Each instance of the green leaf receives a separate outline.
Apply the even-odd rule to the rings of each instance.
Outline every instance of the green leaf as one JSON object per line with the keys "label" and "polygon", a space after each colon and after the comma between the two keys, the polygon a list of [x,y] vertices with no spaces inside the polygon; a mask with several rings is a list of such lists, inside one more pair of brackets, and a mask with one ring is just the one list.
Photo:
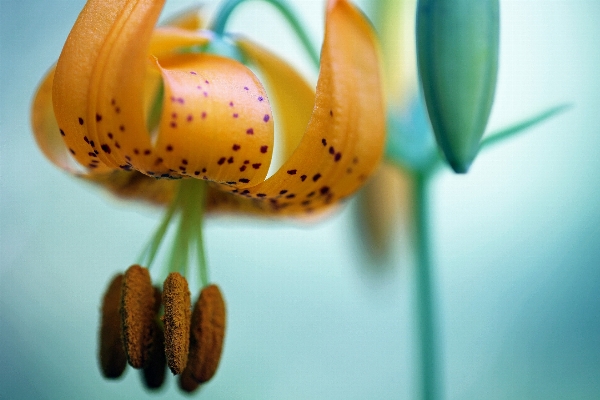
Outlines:
{"label": "green leaf", "polygon": [[556,106],[546,110],[532,117],[495,132],[491,134],[482,140],[480,148],[481,150],[486,149],[494,145],[512,137],[554,116],[571,108],[572,104],[561,104],[563,105]]}

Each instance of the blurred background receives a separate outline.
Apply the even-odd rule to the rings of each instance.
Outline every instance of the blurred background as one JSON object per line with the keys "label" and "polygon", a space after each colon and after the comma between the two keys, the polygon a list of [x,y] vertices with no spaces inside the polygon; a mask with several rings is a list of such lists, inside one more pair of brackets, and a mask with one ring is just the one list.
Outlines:
{"label": "blurred background", "polygon": [[[565,101],[574,104],[570,110],[501,145],[481,154],[465,177],[445,171],[435,179],[432,194],[432,222],[434,273],[442,350],[443,387],[446,399],[597,399],[600,392],[600,129],[600,45],[600,3],[595,0],[502,0],[501,5],[501,61],[497,93],[489,130],[495,130]],[[97,367],[96,348],[100,300],[110,277],[132,264],[160,218],[160,210],[118,202],[53,167],[36,147],[29,124],[30,101],[42,76],[56,59],[84,1],[0,0],[0,389],[1,399],[106,399],[181,398],[173,378],[158,395],[144,391],[137,372],[129,368],[124,378],[114,383],[103,380]],[[206,224],[205,235],[212,280],[220,285],[228,303],[228,328],[222,361],[216,377],[195,396],[207,399],[414,399],[417,392],[417,356],[410,244],[403,229],[396,231],[394,251],[385,263],[376,263],[365,251],[364,231],[355,218],[362,211],[354,200],[339,213],[316,225],[229,218],[210,219]],[[314,82],[315,74],[300,47],[279,15],[262,2],[248,2],[234,15],[230,30],[243,32],[299,64]],[[290,1],[310,29],[314,43],[321,43],[324,1]],[[194,1],[168,0],[163,16],[191,6]],[[372,2],[363,0],[362,7],[367,13]]]}

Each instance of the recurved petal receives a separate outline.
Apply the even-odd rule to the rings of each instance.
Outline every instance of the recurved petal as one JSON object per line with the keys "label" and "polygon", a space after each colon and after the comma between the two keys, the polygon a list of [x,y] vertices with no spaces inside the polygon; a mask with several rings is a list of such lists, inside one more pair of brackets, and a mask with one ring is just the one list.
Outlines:
{"label": "recurved petal", "polygon": [[273,147],[274,128],[272,114],[266,93],[258,79],[247,67],[237,61],[209,54],[183,54],[161,61],[158,65],[162,74],[165,90],[160,130],[154,151],[163,159],[162,165],[178,174],[241,187],[255,185],[263,181],[269,168]]}
{"label": "recurved petal", "polygon": [[209,40],[207,33],[189,30],[174,26],[165,26],[161,27],[158,27],[154,30],[150,44],[149,53],[158,58],[171,54],[175,51],[183,48],[207,44]]}
{"label": "recurved petal", "polygon": [[293,154],[276,173],[264,182],[236,193],[246,196],[246,200],[228,199],[224,196],[213,196],[212,207],[217,210],[222,203],[225,208],[237,207],[242,210],[256,209],[263,213],[300,214],[325,208],[355,192],[364,182],[381,159],[384,144],[385,118],[379,59],[374,32],[361,13],[345,0],[331,0],[328,5],[325,36],[321,57],[321,69],[317,85],[315,105],[305,133]]}
{"label": "recurved petal", "polygon": [[288,159],[296,149],[303,136],[311,116],[315,100],[315,91],[298,72],[286,62],[266,49],[247,39],[241,37],[236,40],[237,44],[251,63],[256,65],[264,77],[266,86],[271,96],[275,100],[272,104],[280,133],[275,151],[282,162]]}
{"label": "recurved petal", "polygon": [[113,1],[89,0],[80,14],[66,42],[56,67],[52,95],[55,115],[59,126],[66,134],[64,138],[67,146],[75,151],[75,157],[80,164],[86,166],[94,162],[116,169],[135,165],[136,169],[148,171],[154,160],[146,153],[151,147],[151,139],[145,127],[144,97],[145,73],[148,66],[147,54],[153,29],[165,0],[119,0]]}
{"label": "recurved petal", "polygon": [[[73,157],[76,153],[73,148],[68,148],[63,139],[66,134],[58,125],[55,117],[52,102],[52,89],[55,69],[54,65],[45,76],[36,93],[32,104],[31,117],[31,122],[34,136],[39,147],[47,158],[54,164],[65,171],[78,175],[84,173],[84,169],[74,161]],[[106,169],[98,164],[99,173]]]}

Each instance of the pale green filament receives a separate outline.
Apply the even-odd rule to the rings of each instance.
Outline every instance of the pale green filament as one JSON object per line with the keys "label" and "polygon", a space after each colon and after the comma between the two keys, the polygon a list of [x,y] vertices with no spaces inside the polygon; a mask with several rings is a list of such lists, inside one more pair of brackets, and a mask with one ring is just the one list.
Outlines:
{"label": "pale green filament", "polygon": [[178,182],[178,187],[176,195],[151,239],[138,259],[138,264],[143,265],[150,268],[155,260],[158,252],[172,221],[176,224],[175,233],[170,251],[161,271],[161,278],[165,278],[170,272],[177,272],[188,278],[194,274],[193,268],[196,263],[199,288],[209,284],[206,257],[203,242],[202,230],[207,188],[206,182],[194,179],[183,179]]}

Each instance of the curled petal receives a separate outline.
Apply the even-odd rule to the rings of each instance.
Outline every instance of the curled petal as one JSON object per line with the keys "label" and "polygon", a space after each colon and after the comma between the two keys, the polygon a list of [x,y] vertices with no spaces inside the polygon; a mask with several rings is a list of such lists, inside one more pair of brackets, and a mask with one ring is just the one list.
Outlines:
{"label": "curled petal", "polygon": [[[151,0],[106,2],[89,0],[69,36],[58,63],[51,95],[57,124],[64,133],[65,146],[80,164],[100,173],[84,175],[120,196],[131,196],[162,203],[171,200],[176,186],[170,181],[150,179],[143,176],[170,178],[192,177],[212,181],[207,210],[240,210],[252,212],[294,214],[308,212],[331,205],[356,191],[370,174],[381,158],[384,139],[384,109],[378,55],[373,31],[362,15],[345,0],[329,0],[320,74],[313,106],[313,92],[291,68],[267,52],[242,39],[238,43],[250,60],[264,71],[275,97],[281,101],[285,164],[265,182],[273,149],[273,117],[264,88],[250,70],[235,61],[208,54],[178,54],[173,50],[205,43],[203,34],[176,27],[152,30],[164,1]],[[149,111],[160,95],[163,87],[161,128],[155,133],[153,123],[146,122]],[[54,156],[54,162],[66,168],[60,157]],[[156,52],[158,57],[148,58],[148,49]]]}
{"label": "curled petal", "polygon": [[179,174],[242,187],[256,184],[263,181],[269,168],[273,146],[274,129],[270,106],[265,90],[254,74],[246,67],[234,60],[208,54],[184,54],[166,60],[159,65],[165,88],[165,92],[160,129],[155,151],[162,153],[163,166]]}
{"label": "curled petal", "polygon": [[[263,213],[298,214],[324,208],[355,192],[364,182],[379,162],[383,151],[385,126],[384,102],[381,87],[379,59],[373,30],[362,15],[345,0],[331,0],[328,6],[325,37],[321,57],[321,69],[317,85],[315,105],[304,136],[292,155],[275,174],[264,182],[240,192],[249,199],[223,201],[223,208],[256,209]],[[218,196],[212,196],[215,201],[212,205],[216,208],[220,205]]]}
{"label": "curled petal", "polygon": [[315,100],[315,91],[297,71],[281,59],[262,47],[244,38],[238,38],[237,44],[249,60],[257,66],[265,78],[266,84],[272,97],[277,100],[273,103],[278,124],[278,128],[281,132],[279,146],[281,160],[286,160],[291,157],[301,140],[303,136],[311,116]]}

